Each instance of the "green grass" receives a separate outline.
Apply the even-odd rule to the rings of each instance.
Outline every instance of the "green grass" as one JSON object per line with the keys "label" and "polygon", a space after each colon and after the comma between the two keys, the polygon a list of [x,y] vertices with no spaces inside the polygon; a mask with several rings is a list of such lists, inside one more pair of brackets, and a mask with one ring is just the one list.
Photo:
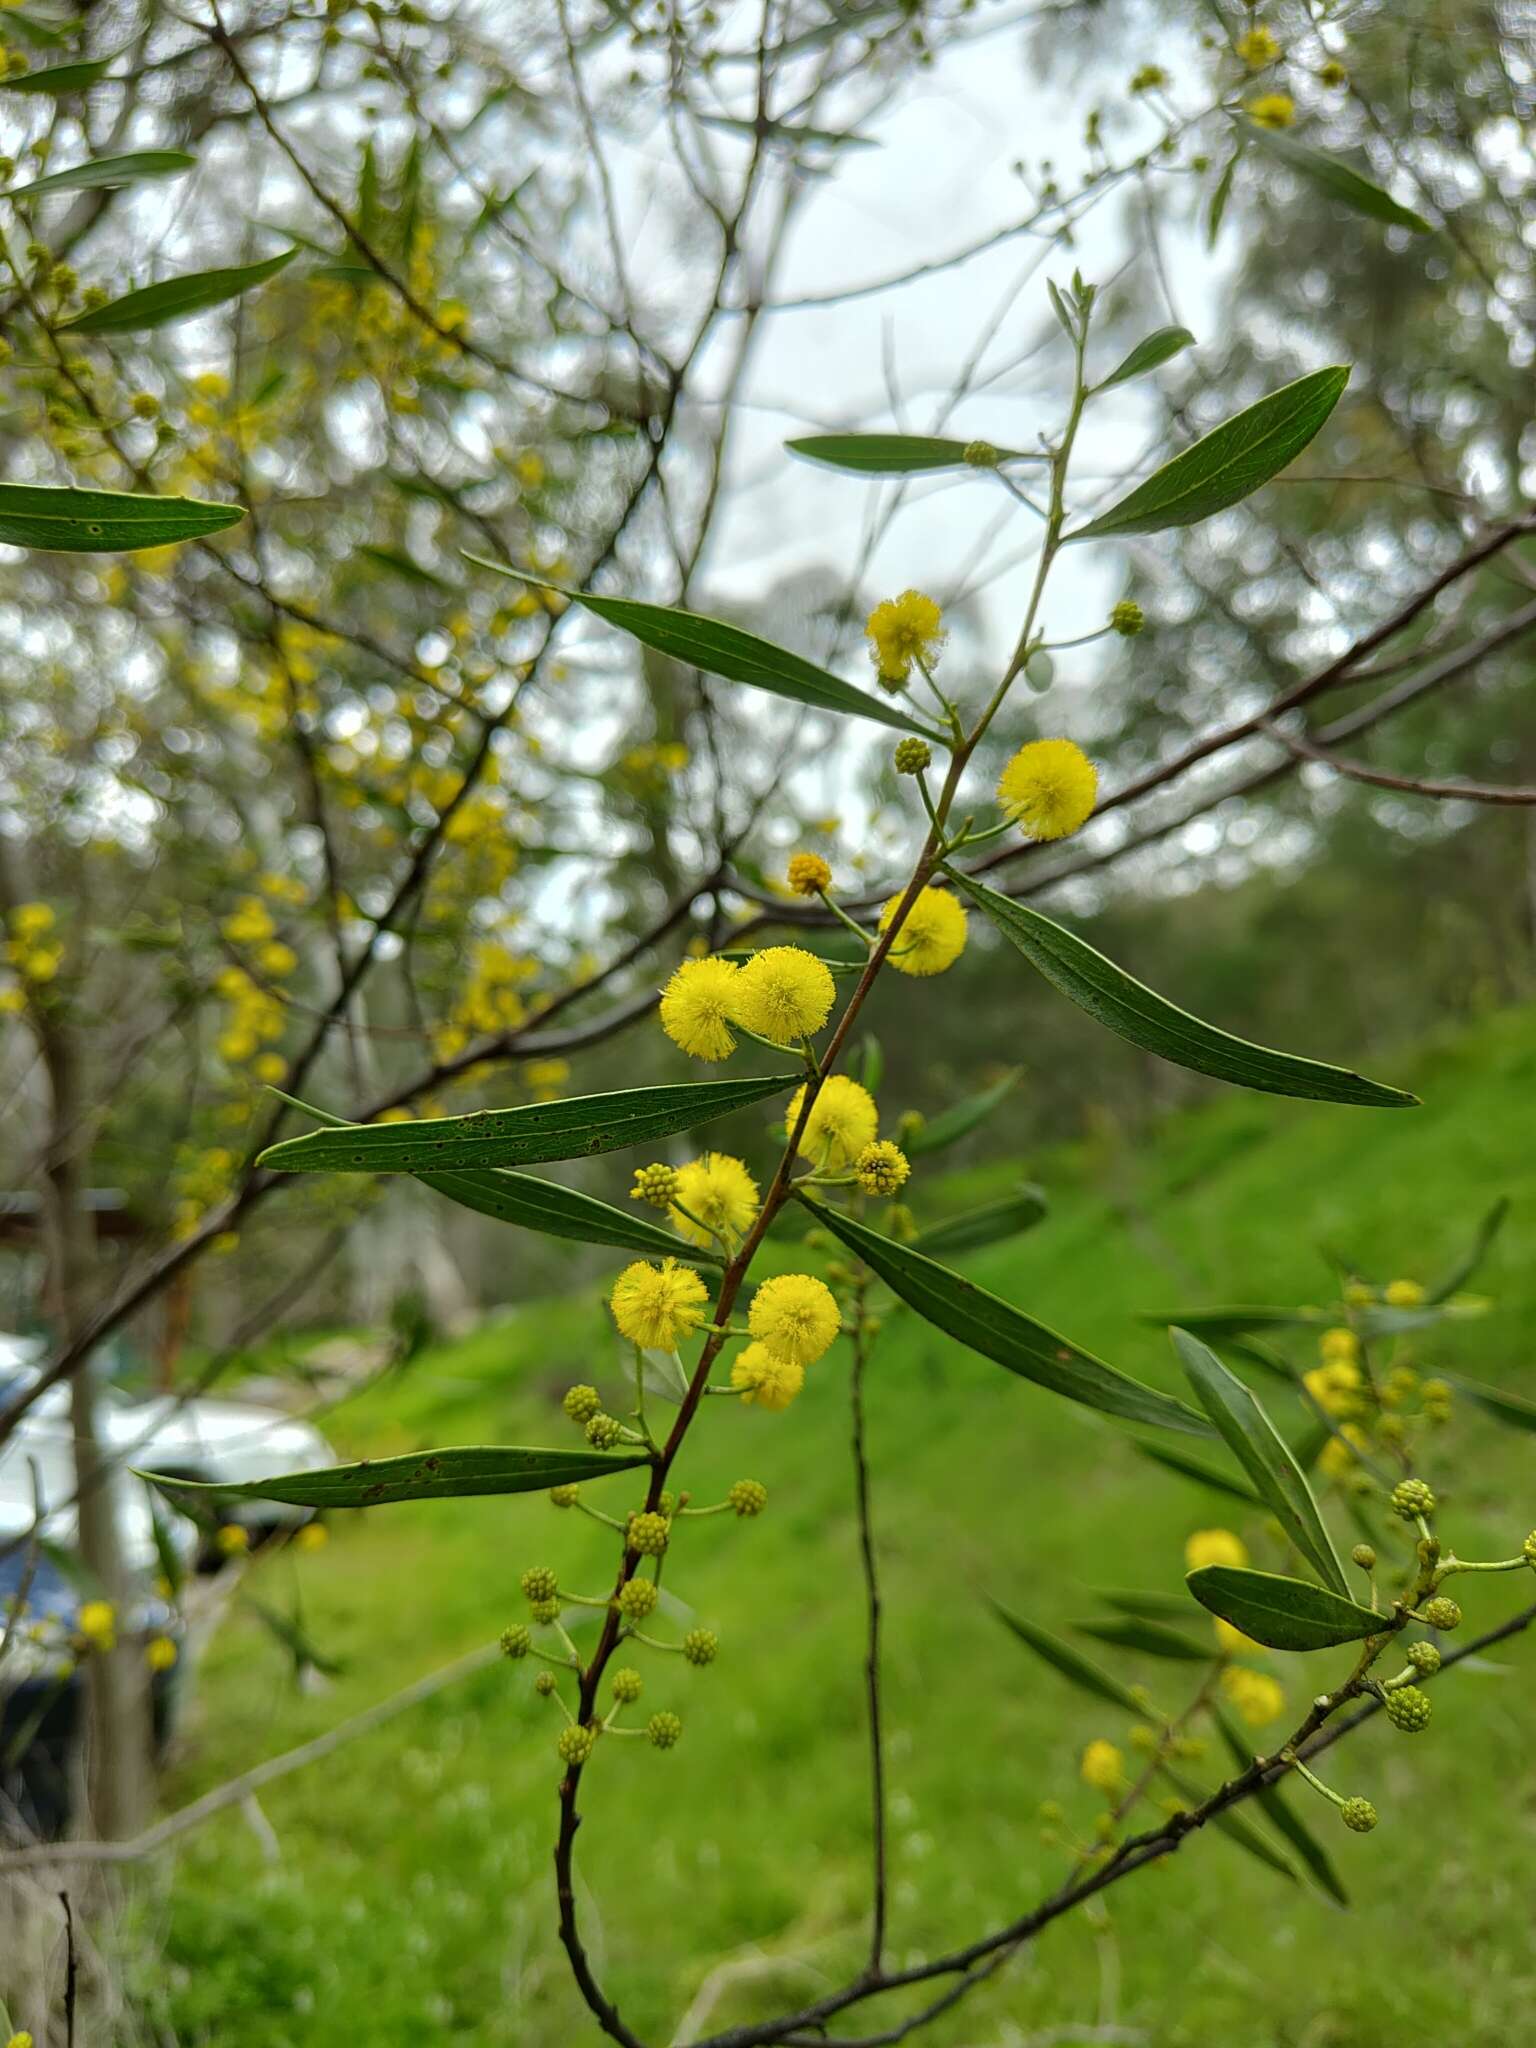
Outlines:
{"label": "green grass", "polygon": [[[643,1652],[648,1707],[675,1707],[687,1725],[677,1751],[612,1741],[588,1773],[579,1856],[583,1921],[601,1975],[645,2039],[663,2044],[712,1964],[757,1955],[771,1974],[732,1984],[711,2017],[716,2027],[821,1990],[858,1955],[867,1907],[867,1810],[858,1662],[862,1629],[849,1492],[846,1369],[839,1349],[782,1418],[711,1404],[681,1476],[701,1501],[748,1473],[771,1489],[766,1516],[682,1525],[666,1580],[723,1642],[709,1671]],[[1146,1466],[1119,1431],[964,1353],[903,1314],[889,1322],[868,1383],[887,1638],[894,1956],[912,1960],[1008,1919],[1061,1877],[1065,1852],[1041,1842],[1038,1803],[1059,1798],[1081,1835],[1096,1807],[1075,1773],[1082,1744],[1126,1727],[1027,1658],[986,1615],[989,1592],[1061,1629],[1093,1584],[1177,1587],[1188,1531],[1226,1518],[1218,1501]],[[138,1892],[142,2004],[186,2048],[388,2048],[419,2041],[553,2048],[598,2040],[552,1933],[555,1708],[532,1697],[529,1667],[498,1664],[261,1798],[282,1853],[270,1863],[238,1813],[208,1825]],[[1114,1891],[1101,1926],[1076,1915],[924,2039],[953,2048],[1004,2048],[1040,2028],[1095,2022],[1118,1974],[1113,2017],[1159,2048],[1383,2048],[1406,2039],[1495,2048],[1526,2038],[1536,1979],[1526,1882],[1536,1825],[1529,1641],[1437,1689],[1435,1726],[1413,1743],[1376,1726],[1327,1761],[1333,1781],[1382,1808],[1376,1835],[1349,1837],[1318,1800],[1306,1804],[1356,1898],[1348,1917],[1212,1836]],[[976,1276],[1143,1378],[1175,1384],[1165,1338],[1137,1315],[1228,1300],[1326,1300],[1325,1245],[1375,1274],[1435,1277],[1497,1193],[1514,1198],[1512,1222],[1479,1281],[1498,1311],[1436,1334],[1423,1357],[1529,1393],[1536,1322],[1535,1022],[1508,1013],[1423,1052],[1410,1076],[1426,1105],[1411,1115],[1319,1108],[1232,1095],[1175,1122],[1133,1157],[1105,1138],[1031,1165],[1055,1205],[1036,1232],[971,1260]],[[175,1805],[485,1641],[521,1612],[517,1574],[546,1560],[574,1587],[597,1591],[612,1577],[608,1532],[535,1499],[402,1506],[337,1523],[327,1551],[262,1567],[256,1588],[274,1602],[300,1587],[308,1626],[346,1670],[325,1696],[299,1696],[271,1637],[238,1612],[202,1667],[189,1756],[164,1790]],[[557,1395],[577,1377],[615,1387],[618,1358],[597,1298],[535,1302],[358,1399],[334,1421],[344,1454],[480,1440],[572,1441]],[[1455,1424],[1454,1538],[1470,1554],[1509,1554],[1536,1518],[1529,1443],[1462,1413]],[[1524,1579],[1465,1581],[1469,1628],[1497,1619],[1529,1590]],[[1345,1664],[1342,1651],[1284,1671],[1295,1705]],[[1177,1668],[1121,1665],[1173,1702]],[[963,1192],[976,1195],[1020,1171],[1012,1161]]]}

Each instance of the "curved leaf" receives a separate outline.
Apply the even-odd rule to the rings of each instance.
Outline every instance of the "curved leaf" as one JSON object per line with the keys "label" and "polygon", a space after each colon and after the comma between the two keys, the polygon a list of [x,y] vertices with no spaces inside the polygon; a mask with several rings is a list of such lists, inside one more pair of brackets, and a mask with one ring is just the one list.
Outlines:
{"label": "curved leaf", "polygon": [[1027,1183],[1011,1196],[944,1219],[920,1233],[916,1241],[917,1249],[930,1256],[976,1249],[1032,1228],[1047,1214],[1047,1201],[1043,1190]]}
{"label": "curved leaf", "polygon": [[1229,419],[1153,474],[1116,506],[1063,537],[1067,541],[1154,532],[1198,522],[1245,499],[1280,472],[1311,442],[1331,413],[1349,380],[1349,367],[1339,366],[1314,372],[1273,393]]}
{"label": "curved leaf", "polygon": [[1183,1590],[1178,1592],[1156,1589],[1114,1589],[1092,1588],[1093,1597],[1124,1614],[1147,1619],[1172,1619],[1187,1620],[1189,1616],[1187,1596]]}
{"label": "curved leaf", "polygon": [[1140,1718],[1145,1712],[1145,1702],[1110,1674],[1103,1671],[1065,1642],[993,1600],[988,1603],[1002,1624],[1044,1661],[1084,1692],[1130,1712]]}
{"label": "curved leaf", "polygon": [[1012,1069],[995,1083],[929,1119],[904,1143],[904,1150],[911,1156],[919,1156],[939,1150],[957,1141],[986,1120],[1016,1086],[1023,1069]]}
{"label": "curved leaf", "polygon": [[0,484],[0,543],[44,551],[102,552],[146,549],[204,536],[235,525],[246,516],[244,507],[179,498],[60,487]]}
{"label": "curved leaf", "polygon": [[[1295,1872],[1286,1860],[1242,1814],[1232,1809],[1213,1816],[1210,1824],[1269,1868],[1292,1882],[1297,1882]],[[1166,1764],[1159,1765],[1158,1776],[1172,1787],[1187,1805],[1193,1807],[1202,1803],[1206,1795]]]}
{"label": "curved leaf", "polygon": [[1339,159],[1314,148],[1290,134],[1235,116],[1246,140],[1284,162],[1336,200],[1358,212],[1387,225],[1405,227],[1416,233],[1433,233],[1432,224]]}
{"label": "curved leaf", "polygon": [[1376,1635],[1391,1627],[1390,1617],[1361,1606],[1346,1597],[1303,1580],[1234,1566],[1210,1565],[1189,1573],[1186,1581],[1194,1598],[1210,1612],[1221,1617],[1253,1640],[1272,1649],[1300,1652],[1319,1650]]}
{"label": "curved leaf", "polygon": [[1100,1023],[1128,1041],[1179,1066],[1261,1092],[1363,1106],[1404,1107],[1417,1105],[1416,1096],[1372,1081],[1349,1070],[1258,1046],[1203,1022],[1152,991],[1084,941],[1039,912],[952,870],[953,879],[1046,980]]}
{"label": "curved leaf", "polygon": [[465,550],[465,560],[536,589],[551,589],[652,648],[680,662],[823,711],[867,718],[948,746],[946,736],[910,717],[894,700],[884,701],[856,687],[803,657],[723,621],[634,599],[610,598],[568,589]]}
{"label": "curved leaf", "polygon": [[620,1454],[587,1450],[486,1446],[462,1446],[287,1474],[243,1484],[204,1484],[147,1472],[138,1475],[195,1515],[204,1505],[230,1500],[264,1500],[324,1510],[367,1507],[421,1499],[438,1499],[519,1493],[596,1478],[649,1463],[649,1454],[642,1450]]}
{"label": "curved leaf", "polygon": [[1442,1372],[1440,1376],[1446,1379],[1470,1400],[1507,1426],[1527,1431],[1536,1431],[1536,1405],[1526,1399],[1449,1372]]}
{"label": "curved leaf", "polygon": [[132,332],[161,327],[223,304],[278,274],[299,254],[296,246],[258,263],[185,275],[135,290],[102,306],[91,309],[62,324],[60,331],[81,334]]}
{"label": "curved leaf", "polygon": [[1173,1661],[1210,1663],[1216,1654],[1210,1642],[1201,1643],[1160,1620],[1144,1616],[1125,1615],[1114,1619],[1076,1624],[1077,1632],[1122,1649]]}
{"label": "curved leaf", "polygon": [[257,1163],[275,1171],[327,1171],[426,1174],[584,1157],[604,1153],[685,1131],[797,1085],[799,1074],[699,1083],[668,1084],[469,1113],[464,1116],[328,1128],[276,1143],[261,1154]]}
{"label": "curved leaf", "polygon": [[1140,1321],[1163,1327],[1177,1326],[1207,1337],[1232,1337],[1259,1330],[1308,1326],[1327,1326],[1332,1319],[1322,1310],[1239,1305],[1178,1313],[1145,1313],[1138,1317]]}
{"label": "curved leaf", "polygon": [[1264,1505],[1252,1491],[1223,1472],[1182,1449],[1137,1439],[1133,1447],[1143,1455],[1176,1474],[1240,1502],[1249,1507],[1262,1509]]}
{"label": "curved leaf", "polygon": [[102,78],[121,52],[114,52],[109,55],[96,59],[74,61],[41,70],[14,72],[0,79],[0,90],[57,96],[85,89]]}
{"label": "curved leaf", "polygon": [[1093,389],[1096,393],[1105,391],[1149,372],[1194,344],[1195,337],[1187,330],[1179,326],[1169,326],[1154,331],[1134,347],[1115,369]]}
{"label": "curved leaf", "polygon": [[1344,1572],[1302,1469],[1250,1390],[1226,1368],[1209,1348],[1185,1331],[1175,1328],[1171,1337],[1198,1398],[1257,1491],[1319,1576],[1341,1596],[1347,1590]]}
{"label": "curved leaf", "polygon": [[1432,1305],[1442,1304],[1460,1291],[1475,1274],[1489,1253],[1509,1214],[1510,1202],[1506,1195],[1496,1201],[1480,1222],[1468,1251],[1430,1291],[1426,1299]]}
{"label": "curved leaf", "polygon": [[[1350,1904],[1347,1893],[1326,1850],[1292,1808],[1277,1784],[1260,1783],[1255,1789],[1254,1797],[1274,1829],[1288,1842],[1319,1887],[1344,1908]],[[1240,1771],[1246,1771],[1256,1758],[1219,1703],[1212,1702],[1210,1709],[1226,1747]]]}
{"label": "curved leaf", "polygon": [[1040,1324],[1015,1307],[912,1248],[899,1245],[858,1220],[801,1193],[801,1202],[902,1300],[949,1336],[1016,1374],[1078,1403],[1119,1418],[1199,1435],[1208,1434],[1207,1424],[1183,1403],[1133,1379]]}
{"label": "curved leaf", "polygon": [[[880,433],[851,433],[808,436],[787,441],[784,445],[792,453],[819,465],[857,474],[878,475],[910,474],[968,467],[984,470],[992,464],[968,464],[965,451],[974,443],[955,439]],[[1019,451],[998,449],[1000,460],[1039,459],[1022,456]]]}
{"label": "curved leaf", "polygon": [[196,158],[183,150],[142,151],[89,160],[64,170],[52,172],[23,185],[11,187],[0,195],[9,200],[35,199],[57,191],[88,189],[114,189],[150,178],[177,176],[196,166]]}

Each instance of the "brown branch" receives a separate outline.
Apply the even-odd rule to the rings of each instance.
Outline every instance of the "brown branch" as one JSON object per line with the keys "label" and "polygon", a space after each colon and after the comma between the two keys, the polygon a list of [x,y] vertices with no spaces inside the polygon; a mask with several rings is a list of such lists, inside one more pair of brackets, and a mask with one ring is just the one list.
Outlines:
{"label": "brown branch", "polygon": [[1536,788],[1486,784],[1462,780],[1447,781],[1394,774],[1334,754],[1307,734],[1287,731],[1267,718],[1260,728],[1301,761],[1320,764],[1349,779],[1385,789],[1441,800],[1461,800],[1484,804],[1520,806],[1536,805]]}

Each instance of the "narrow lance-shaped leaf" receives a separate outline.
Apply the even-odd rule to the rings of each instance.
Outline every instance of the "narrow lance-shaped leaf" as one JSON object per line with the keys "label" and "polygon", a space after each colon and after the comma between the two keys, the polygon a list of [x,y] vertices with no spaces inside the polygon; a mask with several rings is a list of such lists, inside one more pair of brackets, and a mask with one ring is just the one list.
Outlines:
{"label": "narrow lance-shaped leaf", "polygon": [[0,543],[43,551],[98,552],[146,549],[205,536],[230,527],[246,517],[244,507],[179,498],[46,486],[0,484]]}
{"label": "narrow lance-shaped leaf", "polygon": [[633,599],[610,598],[567,589],[464,550],[470,562],[536,589],[552,589],[645,644],[680,662],[823,711],[864,717],[948,745],[943,734],[911,717],[894,700],[884,701],[845,681],[803,657],[723,621]]}
{"label": "narrow lance-shaped leaf", "polygon": [[1031,1228],[1047,1214],[1047,1202],[1043,1189],[1026,1184],[1013,1195],[942,1220],[919,1234],[916,1247],[929,1256],[949,1255],[982,1247]]}
{"label": "narrow lance-shaped leaf", "polygon": [[[1256,1801],[1276,1832],[1288,1842],[1319,1887],[1341,1906],[1348,1907],[1349,1897],[1326,1850],[1296,1813],[1277,1785],[1261,1783],[1255,1790]],[[1211,1710],[1225,1744],[1240,1772],[1247,1769],[1255,1757],[1221,1706],[1213,1701]]]}
{"label": "narrow lance-shaped leaf", "polygon": [[1427,1299],[1430,1304],[1440,1304],[1459,1292],[1477,1272],[1491,1249],[1508,1216],[1510,1205],[1508,1197],[1500,1197],[1481,1220],[1468,1251],[1429,1292]]}
{"label": "narrow lance-shaped leaf", "polygon": [[1179,1448],[1137,1439],[1134,1448],[1147,1458],[1180,1476],[1253,1508],[1260,1508],[1264,1505],[1252,1491],[1218,1468]]}
{"label": "narrow lance-shaped leaf", "polygon": [[1210,1433],[1204,1421],[1181,1402],[1127,1376],[1004,1301],[918,1251],[895,1243],[860,1221],[802,1194],[803,1203],[902,1300],[949,1336],[1014,1373],[1080,1404],[1119,1418],[1198,1435]]}
{"label": "narrow lance-shaped leaf", "polygon": [[1177,325],[1157,329],[1136,345],[1114,370],[1094,388],[1096,393],[1106,391],[1151,371],[1194,344],[1194,336],[1187,330]]}
{"label": "narrow lance-shaped leaf", "polygon": [[988,1601],[999,1621],[1040,1658],[1085,1693],[1128,1711],[1140,1718],[1145,1712],[1145,1704],[1130,1689],[1057,1637],[994,1601]]}
{"label": "narrow lance-shaped leaf", "polygon": [[35,71],[14,71],[0,79],[0,90],[50,96],[59,96],[88,88],[102,78],[121,52],[114,52],[101,58],[75,61]]}
{"label": "narrow lance-shaped leaf", "polygon": [[918,1156],[934,1152],[956,1142],[984,1122],[1012,1091],[1021,1077],[1022,1069],[1013,1069],[1003,1075],[998,1081],[927,1120],[903,1143],[908,1156]]}
{"label": "narrow lance-shaped leaf", "polygon": [[1163,1327],[1177,1326],[1206,1337],[1225,1338],[1265,1329],[1325,1326],[1334,1319],[1321,1310],[1306,1308],[1294,1309],[1255,1305],[1239,1305],[1173,1313],[1144,1313],[1137,1320]]}
{"label": "narrow lance-shaped leaf", "polygon": [[101,306],[87,310],[64,324],[61,331],[82,334],[134,332],[157,328],[217,307],[270,279],[284,269],[299,252],[296,246],[261,262],[185,275],[135,290]]}
{"label": "narrow lance-shaped leaf", "polygon": [[1236,116],[1245,139],[1292,168],[1330,196],[1355,211],[1390,226],[1402,226],[1416,233],[1433,233],[1432,224],[1339,159],[1314,148],[1287,133]]}
{"label": "narrow lance-shaped leaf", "polygon": [[[696,1246],[644,1216],[619,1209],[588,1194],[530,1176],[494,1167],[417,1175],[423,1185],[476,1212],[545,1234],[593,1244],[609,1244],[654,1255],[674,1255],[696,1263],[723,1264],[721,1253]],[[333,1130],[360,1129],[347,1121],[274,1089],[273,1093]]]}
{"label": "narrow lance-shaped leaf", "polygon": [[1362,1106],[1403,1107],[1415,1106],[1418,1098],[1345,1069],[1255,1045],[1206,1023],[1155,993],[1085,942],[1033,908],[1014,901],[954,870],[952,878],[1048,982],[1116,1035],[1179,1066],[1261,1092]]}
{"label": "narrow lance-shaped leaf", "polygon": [[1341,1595],[1346,1591],[1345,1574],[1304,1474],[1254,1395],[1205,1345],[1185,1331],[1175,1329],[1170,1333],[1194,1391],[1256,1490],[1323,1581]]}
{"label": "narrow lance-shaped leaf", "polygon": [[1507,1426],[1530,1432],[1536,1431],[1536,1404],[1522,1397],[1452,1373],[1441,1373],[1443,1377],[1478,1406]]}
{"label": "narrow lance-shaped leaf", "polygon": [[[1267,1867],[1291,1882],[1297,1882],[1295,1872],[1283,1856],[1245,1816],[1232,1809],[1212,1816],[1211,1825]],[[1203,1803],[1205,1794],[1165,1762],[1158,1766],[1158,1776],[1173,1789],[1187,1806],[1193,1808]]]}
{"label": "narrow lance-shaped leaf", "polygon": [[471,1113],[457,1117],[349,1126],[308,1133],[270,1146],[257,1162],[273,1171],[326,1171],[427,1174],[461,1169],[532,1163],[597,1155],[688,1130],[796,1085],[799,1075],[770,1075],[715,1082],[666,1084]]}
{"label": "narrow lance-shaped leaf", "polygon": [[1210,1565],[1187,1574],[1188,1589],[1201,1605],[1265,1647],[1286,1651],[1309,1652],[1364,1639],[1389,1629],[1390,1617],[1361,1606],[1345,1596],[1303,1580],[1234,1566]]}
{"label": "narrow lance-shaped leaf", "polygon": [[1210,1663],[1216,1655],[1211,1644],[1199,1642],[1160,1620],[1144,1616],[1124,1615],[1113,1619],[1075,1624],[1078,1632],[1115,1647],[1166,1660],[1199,1663]]}
{"label": "narrow lance-shaped leaf", "polygon": [[1187,1621],[1189,1614],[1187,1594],[1182,1589],[1178,1592],[1156,1589],[1115,1589],[1093,1588],[1093,1597],[1124,1614],[1146,1619],[1161,1620],[1177,1619]]}
{"label": "narrow lance-shaped leaf", "polygon": [[196,1483],[149,1472],[139,1474],[192,1514],[224,1500],[272,1501],[322,1510],[368,1507],[415,1500],[486,1496],[526,1492],[587,1480],[649,1463],[648,1452],[602,1453],[590,1450],[487,1446],[462,1446],[281,1475],[241,1484]]}
{"label": "narrow lance-shaped leaf", "polygon": [[196,158],[183,150],[133,152],[89,160],[68,168],[51,172],[26,184],[9,188],[1,196],[14,201],[24,199],[33,200],[55,192],[70,190],[114,189],[149,179],[181,175],[195,166]]}
{"label": "narrow lance-shaped leaf", "polygon": [[971,462],[966,452],[979,444],[954,439],[881,433],[849,433],[808,436],[787,441],[784,445],[793,454],[819,465],[856,474],[873,475],[911,474],[969,467],[985,470],[993,466],[993,454],[1001,461],[1041,458],[1023,456],[1020,451],[1000,449],[991,452],[984,463]]}
{"label": "narrow lance-shaped leaf", "polygon": [[1162,467],[1110,510],[1064,536],[1068,542],[1152,532],[1195,523],[1242,501],[1284,469],[1314,438],[1328,418],[1348,382],[1348,367],[1334,367],[1314,372],[1273,393],[1228,420]]}

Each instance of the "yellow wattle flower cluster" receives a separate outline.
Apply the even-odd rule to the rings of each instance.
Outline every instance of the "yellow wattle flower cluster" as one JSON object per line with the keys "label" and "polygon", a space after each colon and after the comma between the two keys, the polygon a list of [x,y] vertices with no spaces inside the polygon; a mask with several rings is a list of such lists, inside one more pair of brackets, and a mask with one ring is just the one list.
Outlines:
{"label": "yellow wattle flower cluster", "polygon": [[698,1327],[706,1318],[708,1295],[704,1282],[693,1269],[667,1257],[658,1265],[636,1260],[619,1275],[610,1295],[610,1308],[620,1334],[643,1349],[675,1350],[679,1339]]}
{"label": "yellow wattle flower cluster", "polygon": [[[5,946],[5,957],[22,981],[40,985],[50,982],[56,977],[63,960],[63,947],[55,936],[56,917],[52,908],[44,902],[27,902],[16,906],[8,918],[9,937]],[[5,1007],[20,1008],[19,1000]]]}
{"label": "yellow wattle flower cluster", "polygon": [[1222,1671],[1220,1681],[1223,1693],[1245,1723],[1253,1727],[1261,1727],[1277,1719],[1285,1709],[1285,1692],[1279,1681],[1269,1674],[1254,1671],[1244,1666],[1229,1665]]}
{"label": "yellow wattle flower cluster", "polygon": [[865,630],[878,680],[887,690],[898,691],[909,681],[914,664],[930,671],[937,663],[947,638],[939,605],[921,592],[912,589],[879,604],[869,613]]}
{"label": "yellow wattle flower cluster", "polygon": [[1017,751],[1003,770],[997,789],[997,799],[1006,816],[1021,826],[1026,837],[1038,841],[1055,841],[1075,834],[1092,814],[1097,796],[1097,769],[1080,748],[1066,738],[1032,741]]}
{"label": "yellow wattle flower cluster", "polygon": [[1080,1761],[1079,1772],[1082,1782],[1108,1797],[1117,1795],[1125,1783],[1124,1755],[1116,1745],[1103,1738],[1097,1738],[1086,1745]]}
{"label": "yellow wattle flower cluster", "polygon": [[[966,912],[952,893],[946,889],[931,885],[925,887],[914,901],[886,958],[892,969],[911,976],[926,977],[946,971],[964,951],[968,933]],[[900,896],[891,898],[882,909],[878,928],[883,932],[889,928],[903,900]]]}
{"label": "yellow wattle flower cluster", "polygon": [[[878,1128],[878,1111],[872,1095],[859,1083],[844,1075],[831,1075],[822,1083],[799,1138],[796,1151],[823,1171],[842,1172],[875,1140]],[[807,1092],[803,1086],[794,1093],[786,1111],[786,1127],[793,1134],[798,1124]]]}
{"label": "yellow wattle flower cluster", "polygon": [[1214,1565],[1245,1567],[1249,1564],[1249,1555],[1243,1541],[1233,1531],[1217,1528],[1194,1532],[1185,1543],[1185,1567],[1190,1571]]}
{"label": "yellow wattle flower cluster", "polygon": [[780,946],[759,950],[743,966],[717,956],[684,961],[671,976],[661,996],[660,1019],[664,1030],[687,1055],[713,1063],[726,1059],[736,1046],[735,1025],[779,1044],[791,1044],[819,1030],[828,1019],[836,993],[832,975],[824,962],[800,947]]}
{"label": "yellow wattle flower cluster", "polygon": [[710,1152],[676,1170],[674,1190],[675,1202],[669,1209],[669,1219],[682,1236],[704,1247],[717,1237],[733,1245],[746,1233],[759,1212],[760,1189],[742,1160],[730,1155]]}
{"label": "yellow wattle flower cluster", "polygon": [[824,1282],[813,1276],[786,1273],[764,1281],[756,1290],[747,1318],[752,1339],[733,1363],[730,1382],[741,1391],[744,1402],[777,1412],[787,1408],[803,1387],[806,1369],[823,1355],[838,1334],[842,1321],[836,1300]]}

